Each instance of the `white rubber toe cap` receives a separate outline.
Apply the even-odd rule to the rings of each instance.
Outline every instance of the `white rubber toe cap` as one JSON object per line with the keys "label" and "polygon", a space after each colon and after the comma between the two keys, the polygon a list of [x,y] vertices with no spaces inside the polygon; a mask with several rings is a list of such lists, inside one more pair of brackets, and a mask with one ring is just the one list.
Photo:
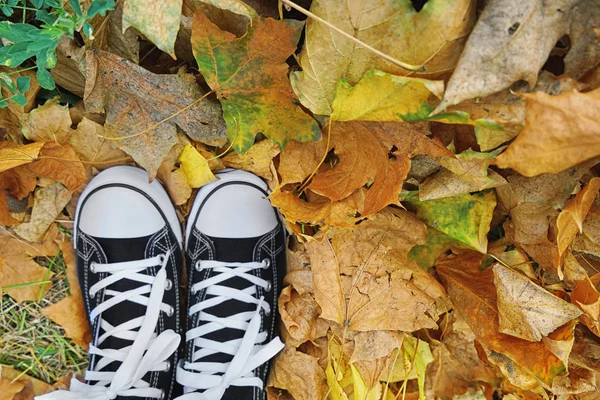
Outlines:
{"label": "white rubber toe cap", "polygon": [[218,180],[203,187],[199,190],[191,210],[186,231],[186,239],[190,234],[193,225],[205,235],[222,238],[247,238],[260,236],[273,230],[279,222],[276,211],[268,199],[268,188],[263,180],[251,173],[240,170],[226,170],[217,174]]}
{"label": "white rubber toe cap", "polygon": [[182,231],[175,210],[168,195],[158,181],[148,182],[148,174],[144,170],[126,166],[120,166],[107,169],[92,179],[80,197],[77,208],[75,222],[75,230],[79,229],[90,236],[105,238],[133,238],[147,236],[155,233],[164,227],[167,222],[173,230],[180,244],[182,243]]}

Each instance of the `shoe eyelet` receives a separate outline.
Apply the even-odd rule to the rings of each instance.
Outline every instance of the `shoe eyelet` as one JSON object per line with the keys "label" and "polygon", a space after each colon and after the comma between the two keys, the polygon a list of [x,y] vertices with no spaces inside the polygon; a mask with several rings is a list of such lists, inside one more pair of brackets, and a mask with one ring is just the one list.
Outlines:
{"label": "shoe eyelet", "polygon": [[174,314],[174,309],[171,305],[170,307],[166,312],[166,313],[168,317],[172,317]]}
{"label": "shoe eyelet", "polygon": [[164,287],[166,291],[168,291],[172,289],[173,285],[173,281],[171,279],[167,279],[165,282],[165,287]]}
{"label": "shoe eyelet", "polygon": [[163,390],[161,390],[161,394],[160,395],[159,400],[164,400],[165,396],[165,391]]}
{"label": "shoe eyelet", "polygon": [[270,259],[268,258],[266,258],[262,260],[263,265],[263,269],[268,269],[270,267],[271,263]]}
{"label": "shoe eyelet", "polygon": [[166,258],[165,254],[162,254],[158,255],[159,263],[160,261],[161,265],[165,263]]}
{"label": "shoe eyelet", "polygon": [[266,292],[270,292],[272,289],[272,284],[269,280],[267,283],[267,287],[266,285],[265,290]]}
{"label": "shoe eyelet", "polygon": [[96,263],[94,262],[93,261],[90,265],[90,270],[94,275],[96,272]]}
{"label": "shoe eyelet", "polygon": [[171,368],[171,363],[168,359],[166,362],[166,366],[163,371],[164,372],[168,372]]}
{"label": "shoe eyelet", "polygon": [[199,260],[195,263],[194,268],[197,272],[199,272],[202,270],[201,261],[202,260]]}
{"label": "shoe eyelet", "polygon": [[270,307],[265,310],[265,314],[266,316],[270,316],[271,315],[271,311]]}
{"label": "shoe eyelet", "polygon": [[93,298],[95,297],[95,293],[94,295],[91,291],[92,290],[88,291],[88,294],[89,298]]}

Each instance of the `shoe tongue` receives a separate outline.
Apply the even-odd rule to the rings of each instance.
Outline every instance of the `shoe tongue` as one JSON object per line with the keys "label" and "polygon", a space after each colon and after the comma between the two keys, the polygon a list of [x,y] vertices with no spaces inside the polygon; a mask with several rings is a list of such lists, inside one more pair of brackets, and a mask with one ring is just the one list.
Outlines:
{"label": "shoe tongue", "polygon": [[[94,238],[98,243],[106,255],[108,263],[114,263],[141,260],[146,258],[145,252],[148,243],[152,235],[138,238],[117,239],[101,238]],[[115,327],[132,319],[145,315],[146,307],[130,301],[126,301],[116,305],[102,313],[100,317]],[[123,279],[108,286],[107,290],[112,290],[120,292],[130,291],[145,284],[133,281],[127,279]],[[132,344],[132,341],[120,339],[112,336],[101,343],[98,347],[102,349],[119,349]],[[113,362],[102,371],[115,371],[121,363]],[[101,330],[102,335],[105,332]]]}
{"label": "shoe tongue", "polygon": [[[254,261],[254,250],[257,243],[260,238],[237,238],[233,239],[227,238],[219,238],[209,237],[214,244],[215,252],[215,260],[223,262],[249,262]],[[206,309],[206,312],[217,317],[225,318],[243,312],[252,312],[256,310],[257,305],[236,300],[228,300],[214,307]],[[219,342],[226,342],[230,340],[239,339],[243,338],[245,332],[235,329],[225,328],[206,335],[203,337]],[[233,277],[219,284],[219,285],[242,290],[252,285],[248,280],[238,277]],[[230,362],[234,357],[223,353],[218,353],[201,359],[204,362],[214,362],[221,363]],[[213,296],[207,296],[208,299]]]}

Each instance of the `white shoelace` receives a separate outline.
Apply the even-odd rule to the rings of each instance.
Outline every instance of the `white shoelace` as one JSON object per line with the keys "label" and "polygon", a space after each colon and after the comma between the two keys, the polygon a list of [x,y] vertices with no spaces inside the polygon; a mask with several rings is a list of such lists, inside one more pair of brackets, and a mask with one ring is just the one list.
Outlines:
{"label": "white shoelace", "polygon": [[[278,336],[267,344],[262,344],[268,337],[267,332],[260,332],[261,324],[261,309],[268,315],[271,311],[269,304],[265,302],[263,297],[257,298],[257,287],[261,287],[267,291],[271,291],[271,283],[252,274],[253,270],[268,268],[270,264],[268,259],[261,262],[251,262],[241,263],[213,261],[200,261],[195,265],[196,270],[213,269],[216,275],[193,285],[191,289],[193,294],[206,288],[206,294],[213,296],[194,305],[189,308],[189,319],[196,313],[200,313],[198,320],[206,323],[186,332],[186,341],[194,341],[192,362],[180,362],[177,371],[177,381],[183,385],[186,393],[176,400],[220,400],[228,386],[254,386],[263,389],[263,381],[254,375],[253,370],[265,363],[282,350],[284,346]],[[214,316],[204,310],[218,305],[229,300],[233,300],[256,305],[256,311],[244,312],[223,318]],[[225,328],[245,331],[243,338],[222,342],[207,339],[203,336]],[[246,279],[251,285],[242,290],[219,284],[233,277]],[[202,362],[201,359],[217,353],[225,353],[234,357],[230,363]],[[195,390],[203,390],[203,392],[191,392]]]}
{"label": "white shoelace", "polygon": [[[106,264],[94,263],[91,267],[92,273],[107,273],[108,275],[90,288],[88,295],[93,296],[104,288],[106,300],[96,306],[90,313],[90,317],[93,321],[100,315],[100,325],[104,332],[98,339],[95,345],[90,344],[89,353],[99,357],[94,369],[85,372],[85,381],[96,381],[95,385],[83,383],[73,377],[71,381],[70,391],[59,390],[35,398],[46,400],[111,400],[119,396],[128,396],[159,399],[165,396],[161,389],[151,387],[149,383],[142,379],[147,372],[168,370],[170,366],[167,360],[178,348],[181,337],[172,330],[165,330],[158,336],[154,333],[161,311],[171,316],[174,311],[172,307],[162,302],[165,289],[169,290],[174,284],[168,279],[165,270],[170,254],[165,254],[142,260]],[[147,307],[145,315],[128,321],[114,327],[102,318],[101,314],[109,309],[126,301],[133,302]],[[97,347],[110,336],[132,341],[131,345],[118,349],[101,349]],[[123,279],[127,279],[146,284],[137,288],[123,292],[107,289],[110,285]],[[141,272],[153,266],[162,266],[156,276],[145,275]],[[123,362],[115,372],[101,370],[114,361]]]}

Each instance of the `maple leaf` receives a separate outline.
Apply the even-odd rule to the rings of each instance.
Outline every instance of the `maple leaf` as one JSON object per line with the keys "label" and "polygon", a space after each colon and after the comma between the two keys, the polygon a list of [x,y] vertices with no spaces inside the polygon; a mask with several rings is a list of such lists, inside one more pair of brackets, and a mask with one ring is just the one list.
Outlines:
{"label": "maple leaf", "polygon": [[498,318],[498,312],[496,289],[493,282],[493,273],[491,267],[481,271],[480,267],[483,255],[470,251],[456,257],[440,261],[436,265],[436,270],[440,277],[456,310],[471,328],[477,339],[482,344],[489,361],[498,366],[511,383],[524,389],[538,391],[542,390],[539,382],[550,384],[557,375],[565,372],[565,366],[560,359],[549,350],[543,342],[532,342],[501,333]]}
{"label": "maple leaf", "polygon": [[[365,221],[352,229],[339,229],[331,232],[329,240],[322,243],[307,243],[306,247],[310,256],[315,298],[322,310],[321,316],[356,331],[365,331],[378,329],[412,331],[427,327],[435,327],[436,316],[440,313],[436,302],[445,295],[436,281],[415,264],[408,261],[408,251],[416,244],[425,242],[425,227],[407,212],[381,212],[372,220]],[[341,290],[348,282],[352,282],[351,287]]]}
{"label": "maple leaf", "polygon": [[291,286],[287,286],[282,291],[279,297],[278,306],[282,321],[287,331],[293,339],[301,343],[308,341],[312,341],[326,335],[329,328],[328,323],[323,319],[319,318],[319,305],[310,293],[300,293]]}
{"label": "maple leaf", "polygon": [[[598,0],[588,0],[581,2],[570,0],[557,0],[547,1],[539,0],[524,2],[516,0],[495,0],[487,4],[472,32],[449,83],[442,102],[438,107],[439,111],[450,105],[457,104],[464,100],[488,95],[506,88],[519,79],[527,81],[532,88],[536,82],[538,73],[544,64],[550,52],[558,40],[573,27],[577,27],[592,15],[598,14]],[[592,49],[593,41],[586,46],[574,46],[571,50],[580,53]],[[591,59],[587,68],[595,66],[598,61]],[[580,12],[578,8],[588,10],[587,14]]]}
{"label": "maple leaf", "polygon": [[[181,73],[174,75],[155,75],[122,58],[100,50],[95,50],[86,54],[86,91],[84,99],[87,110],[93,112],[106,112],[105,135],[113,139],[126,138],[114,141],[118,146],[132,157],[154,177],[162,161],[177,141],[176,132],[177,126],[193,139],[210,144],[222,144],[224,135],[220,109],[218,105],[206,99],[175,116],[173,115],[190,105],[202,95],[192,75]],[[125,137],[143,132],[146,128],[150,130],[142,135],[130,138]],[[172,119],[154,126],[168,116]]]}
{"label": "maple leaf", "polygon": [[[418,13],[409,0],[371,4],[356,2],[341,2],[334,0],[316,0],[311,3],[311,12],[336,27],[392,57],[417,66],[424,65],[426,71],[419,76],[431,78],[442,77],[455,66],[467,35],[474,21],[475,1],[461,0],[452,4],[442,1],[428,1]],[[371,68],[398,75],[415,74],[377,56],[318,21],[308,19],[306,30],[306,41],[300,56],[301,71],[292,73],[291,82],[303,105],[316,114],[330,115],[337,82],[342,75],[353,86]]]}
{"label": "maple leaf", "polygon": [[580,93],[576,90],[557,96],[551,96],[540,92],[524,95],[527,107],[526,125],[520,134],[496,160],[496,164],[501,168],[511,168],[526,176],[532,176],[544,173],[557,173],[600,154],[600,122],[600,89],[585,93]]}
{"label": "maple leaf", "polygon": [[269,181],[274,180],[273,172],[274,168],[272,160],[280,153],[280,148],[271,140],[267,139],[256,143],[246,152],[242,154],[232,152],[222,159],[224,166],[249,171]]}
{"label": "maple leaf", "polygon": [[136,28],[147,38],[160,49],[176,58],[174,48],[175,42],[180,25],[183,0],[165,0],[155,3],[151,3],[141,0],[126,0],[123,5],[122,28],[124,31],[131,26]]}
{"label": "maple leaf", "polygon": [[192,42],[194,53],[200,70],[209,85],[217,94],[223,108],[223,113],[227,127],[227,134],[235,150],[239,152],[246,152],[252,145],[259,131],[283,148],[290,139],[301,141],[310,141],[320,138],[320,131],[317,123],[296,104],[297,100],[287,78],[288,67],[285,61],[293,52],[299,39],[302,26],[300,22],[292,20],[255,19],[244,36],[238,39],[231,33],[221,30],[200,11],[196,11],[192,31]]}

